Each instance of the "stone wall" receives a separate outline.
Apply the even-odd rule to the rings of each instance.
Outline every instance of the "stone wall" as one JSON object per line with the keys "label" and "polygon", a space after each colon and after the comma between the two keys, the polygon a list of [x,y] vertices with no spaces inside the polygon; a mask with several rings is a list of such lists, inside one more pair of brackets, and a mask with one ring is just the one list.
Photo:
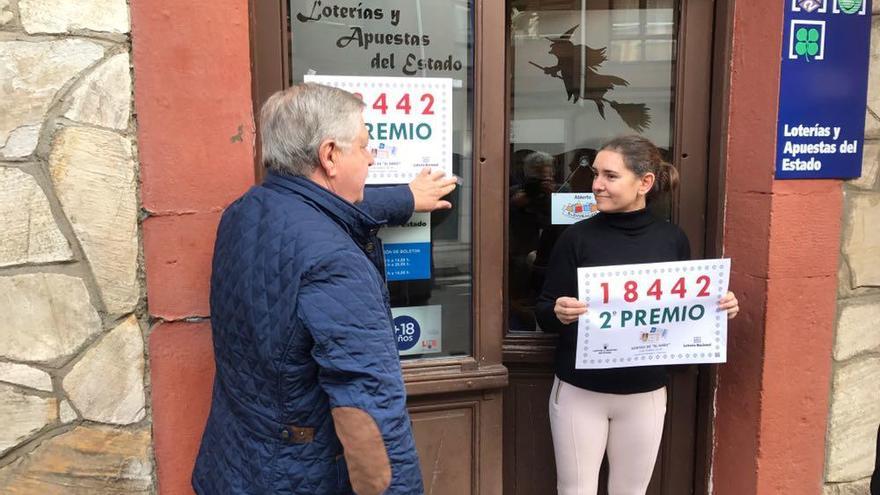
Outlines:
{"label": "stone wall", "polygon": [[150,415],[145,399],[144,296],[139,248],[138,166],[132,105],[130,25],[127,0],[0,0],[0,344],[0,493],[54,494],[153,493]]}
{"label": "stone wall", "polygon": [[874,467],[877,429],[880,424],[880,182],[877,177],[880,166],[880,14],[880,1],[875,0],[873,6],[869,89],[862,177],[846,183],[838,298],[838,317],[833,358],[834,370],[832,386],[832,399],[827,438],[827,458],[825,478],[825,495],[867,495],[870,477]]}

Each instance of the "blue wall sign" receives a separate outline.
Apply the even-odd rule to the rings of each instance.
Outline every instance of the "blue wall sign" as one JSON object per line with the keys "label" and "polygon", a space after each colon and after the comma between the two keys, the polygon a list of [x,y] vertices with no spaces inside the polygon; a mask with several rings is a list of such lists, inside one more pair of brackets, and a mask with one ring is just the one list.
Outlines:
{"label": "blue wall sign", "polygon": [[777,131],[776,179],[854,178],[861,176],[861,168],[867,94],[871,15],[871,0],[783,0],[785,4]]}

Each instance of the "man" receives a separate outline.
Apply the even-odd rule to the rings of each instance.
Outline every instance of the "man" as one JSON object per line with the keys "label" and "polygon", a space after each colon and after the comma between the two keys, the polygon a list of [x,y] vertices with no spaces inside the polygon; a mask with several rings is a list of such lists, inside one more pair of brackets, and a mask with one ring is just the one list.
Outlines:
{"label": "man", "polygon": [[454,180],[426,170],[407,187],[363,188],[372,158],[362,117],[363,102],[346,92],[317,84],[302,84],[272,95],[261,110],[262,159],[269,172],[263,184],[254,187],[226,209],[219,225],[213,263],[211,305],[216,370],[211,409],[193,475],[193,487],[198,494],[416,494],[424,492],[408,414],[385,281],[383,249],[376,234],[383,223],[404,224],[415,211],[452,207],[440,199],[454,189]]}

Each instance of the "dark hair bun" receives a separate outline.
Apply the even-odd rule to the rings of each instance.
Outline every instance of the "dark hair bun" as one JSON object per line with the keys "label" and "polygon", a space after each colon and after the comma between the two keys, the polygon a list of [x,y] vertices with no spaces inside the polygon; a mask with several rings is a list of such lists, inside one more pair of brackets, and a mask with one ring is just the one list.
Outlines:
{"label": "dark hair bun", "polygon": [[661,162],[658,167],[657,172],[655,172],[655,184],[651,192],[658,193],[662,193],[671,192],[677,189],[680,181],[680,176],[678,170],[671,164],[667,162]]}

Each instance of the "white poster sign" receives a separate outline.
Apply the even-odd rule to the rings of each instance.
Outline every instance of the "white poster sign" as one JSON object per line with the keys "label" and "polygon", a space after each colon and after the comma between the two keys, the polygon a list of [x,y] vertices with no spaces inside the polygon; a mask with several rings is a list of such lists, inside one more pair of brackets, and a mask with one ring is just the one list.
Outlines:
{"label": "white poster sign", "polygon": [[428,305],[426,306],[398,307],[392,308],[392,315],[399,356],[435,353],[441,352],[442,346],[441,338],[442,334],[442,305]]}
{"label": "white poster sign", "polygon": [[652,365],[714,363],[726,362],[727,334],[727,317],[725,312],[717,310],[718,301],[728,290],[730,259],[707,260],[578,268],[579,299],[588,305],[588,312],[579,318],[577,344],[576,368],[581,369],[626,367]]}
{"label": "white poster sign", "polygon": [[426,168],[443,170],[447,176],[452,176],[452,78],[369,77],[307,74],[303,80],[336,87],[354,93],[365,102],[364,120],[370,135],[369,149],[375,158],[368,174],[366,184],[401,184],[410,182],[422,170]]}

